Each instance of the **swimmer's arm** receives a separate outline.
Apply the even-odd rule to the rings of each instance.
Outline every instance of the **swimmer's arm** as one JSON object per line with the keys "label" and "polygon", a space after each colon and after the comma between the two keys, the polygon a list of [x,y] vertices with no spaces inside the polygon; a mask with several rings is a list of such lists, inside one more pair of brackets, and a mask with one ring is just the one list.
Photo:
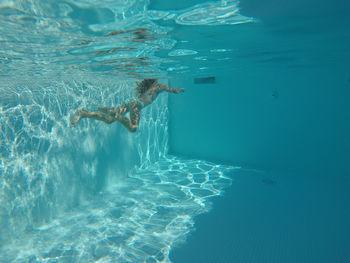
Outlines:
{"label": "swimmer's arm", "polygon": [[162,91],[166,91],[168,92],[177,94],[181,92],[184,92],[184,89],[182,88],[172,88],[162,84],[160,84],[159,87],[159,92]]}

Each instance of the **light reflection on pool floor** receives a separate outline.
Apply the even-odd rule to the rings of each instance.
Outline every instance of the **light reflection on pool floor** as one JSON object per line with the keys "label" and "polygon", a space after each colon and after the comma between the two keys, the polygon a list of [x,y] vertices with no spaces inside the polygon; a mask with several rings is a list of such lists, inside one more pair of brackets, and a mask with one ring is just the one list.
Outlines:
{"label": "light reflection on pool floor", "polygon": [[134,173],[106,191],[98,194],[96,198],[61,216],[49,224],[32,230],[3,249],[0,259],[9,262],[169,262],[168,255],[171,247],[184,241],[187,233],[193,228],[195,216],[209,210],[210,206],[209,197],[217,196],[222,194],[223,189],[231,185],[231,179],[227,176],[238,167],[216,165],[208,162],[195,160],[185,160],[174,157],[165,158],[143,169],[137,169]]}

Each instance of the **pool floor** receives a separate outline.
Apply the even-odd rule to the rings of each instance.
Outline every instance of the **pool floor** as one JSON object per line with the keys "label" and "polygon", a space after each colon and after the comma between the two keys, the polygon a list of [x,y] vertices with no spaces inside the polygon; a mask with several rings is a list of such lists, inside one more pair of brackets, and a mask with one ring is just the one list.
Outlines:
{"label": "pool floor", "polygon": [[224,196],[216,198],[211,212],[200,216],[196,219],[196,229],[189,237],[186,244],[173,250],[169,256],[174,263],[199,262],[272,263],[272,262],[297,263],[325,262],[344,263],[350,262],[350,195],[349,191],[350,178],[343,177],[319,176],[319,178],[300,174],[265,173],[254,171],[237,170],[233,177],[233,183],[230,189],[226,190]]}

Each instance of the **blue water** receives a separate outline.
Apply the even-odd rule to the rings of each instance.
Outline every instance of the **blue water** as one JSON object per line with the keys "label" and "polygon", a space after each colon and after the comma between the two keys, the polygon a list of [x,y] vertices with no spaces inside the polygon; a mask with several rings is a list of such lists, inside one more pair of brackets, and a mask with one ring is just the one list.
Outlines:
{"label": "blue water", "polygon": [[[99,1],[94,0],[44,1],[9,0],[0,3],[0,262],[257,262],[327,262],[345,263],[350,261],[350,136],[350,72],[349,68],[350,54],[350,5],[345,1],[261,1],[255,0],[199,1],[191,0],[175,1],[141,0]],[[138,131],[132,134],[116,123],[109,125],[90,120],[83,120],[73,129],[69,124],[70,115],[79,107],[95,111],[99,105],[116,106],[132,96],[136,81],[151,77],[177,88],[185,88],[185,93],[178,95],[161,94],[153,104],[143,110]]]}

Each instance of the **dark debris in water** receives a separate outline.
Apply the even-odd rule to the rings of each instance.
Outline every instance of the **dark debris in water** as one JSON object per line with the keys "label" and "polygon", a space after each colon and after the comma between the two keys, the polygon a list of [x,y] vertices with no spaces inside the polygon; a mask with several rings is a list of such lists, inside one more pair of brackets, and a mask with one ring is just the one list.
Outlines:
{"label": "dark debris in water", "polygon": [[265,178],[261,180],[262,182],[263,183],[267,185],[275,185],[277,182],[274,180],[269,178]]}
{"label": "dark debris in water", "polygon": [[194,78],[194,83],[197,84],[215,84],[216,82],[216,77],[214,76],[209,76],[211,77],[206,77]]}
{"label": "dark debris in water", "polygon": [[271,95],[274,99],[277,99],[279,96],[279,92],[277,91],[273,91]]}

